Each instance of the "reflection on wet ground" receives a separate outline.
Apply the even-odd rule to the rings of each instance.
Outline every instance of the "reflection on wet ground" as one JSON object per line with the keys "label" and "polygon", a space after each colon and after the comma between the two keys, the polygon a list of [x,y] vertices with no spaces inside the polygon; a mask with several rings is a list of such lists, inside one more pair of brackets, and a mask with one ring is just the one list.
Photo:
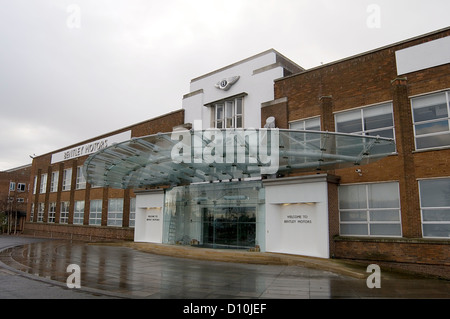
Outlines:
{"label": "reflection on wet ground", "polygon": [[81,270],[81,286],[101,290],[137,298],[190,298],[194,299],[219,298],[280,298],[284,299],[333,298],[450,298],[450,281],[429,279],[414,276],[384,272],[381,273],[381,288],[368,288],[365,279],[357,279],[325,271],[297,266],[277,265],[262,265],[196,260],[156,255],[124,247],[96,245],[56,240],[49,240],[6,249],[0,252],[0,261],[12,267],[34,275],[65,283],[70,273],[66,271],[69,264],[79,265]]}

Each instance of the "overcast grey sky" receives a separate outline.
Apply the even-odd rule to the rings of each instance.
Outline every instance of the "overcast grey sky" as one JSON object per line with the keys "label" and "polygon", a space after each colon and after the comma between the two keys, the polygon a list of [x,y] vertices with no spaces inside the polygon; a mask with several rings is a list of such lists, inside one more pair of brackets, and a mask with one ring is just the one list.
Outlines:
{"label": "overcast grey sky", "polygon": [[39,155],[181,108],[182,96],[189,92],[189,83],[191,79],[266,50],[273,48],[305,68],[310,68],[449,26],[450,1],[444,0],[239,0],[168,0],[164,1],[142,0],[0,0],[0,171],[31,163],[30,154]]}

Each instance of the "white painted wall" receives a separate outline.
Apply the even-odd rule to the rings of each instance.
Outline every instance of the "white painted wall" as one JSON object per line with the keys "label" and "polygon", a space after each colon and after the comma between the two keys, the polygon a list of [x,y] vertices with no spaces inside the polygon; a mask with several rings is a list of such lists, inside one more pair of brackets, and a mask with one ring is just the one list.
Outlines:
{"label": "white painted wall", "polygon": [[285,253],[325,258],[329,258],[329,237],[328,214],[328,202],[327,181],[321,174],[315,177],[296,178],[278,181],[272,181],[264,183],[266,195],[266,236],[265,251],[270,252]]}
{"label": "white painted wall", "polygon": [[[274,93],[273,88],[274,80],[283,76],[283,68],[281,65],[277,66],[273,66],[277,61],[277,56],[275,51],[269,50],[264,53],[202,76],[191,81],[190,88],[192,94],[188,94],[183,98],[182,106],[185,111],[185,123],[194,123],[194,120],[202,120],[202,125],[203,129],[210,128],[211,122],[211,108],[204,105],[209,103],[225,99],[232,96],[243,93],[247,94],[244,99],[244,128],[261,128],[261,104],[274,99]],[[215,84],[225,78],[233,77],[234,76],[240,76],[239,80],[226,92],[215,87]],[[260,70],[265,67],[269,67],[263,71]]]}
{"label": "white painted wall", "polygon": [[425,69],[445,64],[450,63],[450,36],[442,38],[404,49],[395,52],[397,67],[397,74],[400,75]]}
{"label": "white painted wall", "polygon": [[136,195],[136,213],[135,226],[134,241],[139,242],[162,243],[163,219],[164,193],[163,191],[149,191],[147,192],[138,192]]}

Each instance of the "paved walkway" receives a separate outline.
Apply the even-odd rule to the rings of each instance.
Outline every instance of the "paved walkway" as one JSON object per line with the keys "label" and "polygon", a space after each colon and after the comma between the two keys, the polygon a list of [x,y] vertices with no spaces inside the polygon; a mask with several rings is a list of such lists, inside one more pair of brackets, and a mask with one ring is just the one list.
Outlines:
{"label": "paved walkway", "polygon": [[[81,297],[108,297],[171,299],[232,299],[241,298],[296,299],[368,298],[450,298],[450,281],[431,279],[393,273],[381,270],[381,288],[368,288],[365,277],[348,275],[335,269],[325,270],[322,266],[313,268],[296,265],[277,265],[261,263],[257,264],[199,260],[159,255],[120,245],[101,245],[61,240],[49,240],[10,236],[0,236],[0,268],[5,272],[19,271],[28,276],[39,279],[47,283],[59,285],[65,292],[75,290],[64,288],[69,274],[67,266],[73,263],[81,267],[81,289],[76,290],[87,293]],[[36,298],[52,298],[36,291]],[[353,268],[348,271],[358,271]]]}

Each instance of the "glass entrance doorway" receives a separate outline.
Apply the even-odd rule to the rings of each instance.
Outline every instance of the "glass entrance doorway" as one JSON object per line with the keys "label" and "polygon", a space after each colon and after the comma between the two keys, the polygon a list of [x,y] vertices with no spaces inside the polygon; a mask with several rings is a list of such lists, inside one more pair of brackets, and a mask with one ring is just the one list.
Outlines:
{"label": "glass entrance doorway", "polygon": [[220,207],[208,208],[202,208],[203,234],[203,246],[217,248],[247,248],[255,246],[256,226],[256,207],[240,207],[218,206]]}
{"label": "glass entrance doorway", "polygon": [[244,182],[229,182],[192,184],[188,186],[179,186],[166,191],[165,198],[163,229],[163,243],[183,245],[194,245],[200,247],[246,249],[261,245],[264,241],[265,226],[264,191],[261,181],[248,181]]}

